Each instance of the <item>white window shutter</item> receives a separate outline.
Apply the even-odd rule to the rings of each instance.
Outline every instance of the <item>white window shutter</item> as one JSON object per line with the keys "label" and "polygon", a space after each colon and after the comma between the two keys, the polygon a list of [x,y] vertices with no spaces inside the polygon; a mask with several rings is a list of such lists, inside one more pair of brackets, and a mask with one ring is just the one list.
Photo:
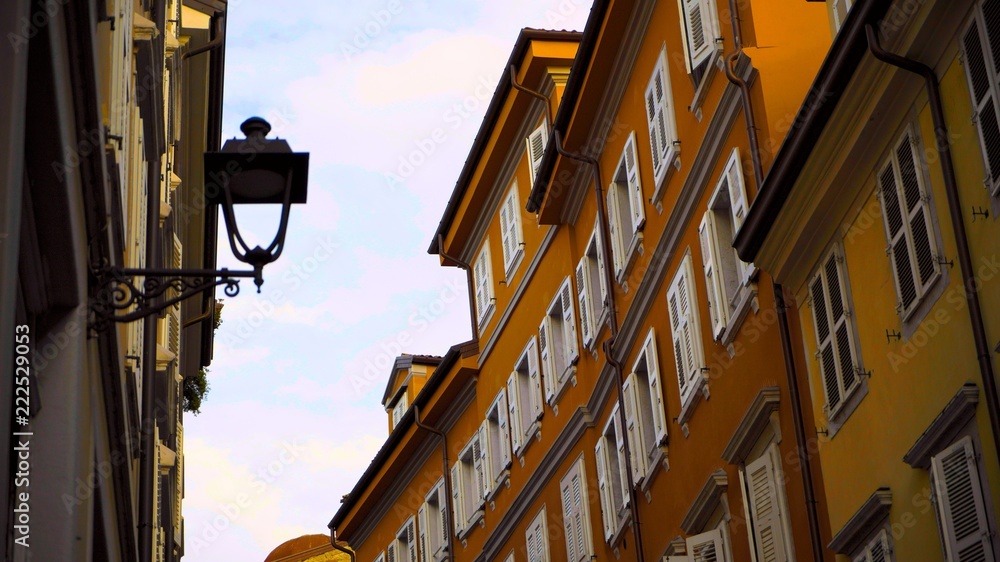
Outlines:
{"label": "white window shutter", "polygon": [[465,524],[465,518],[463,484],[461,461],[457,461],[452,467],[451,472],[452,504],[452,517],[454,524],[454,531],[457,536],[461,532]]}
{"label": "white window shutter", "polygon": [[756,550],[758,562],[785,562],[787,558],[782,523],[783,516],[776,489],[777,479],[773,460],[769,450],[759,458],[746,465],[745,470],[749,496],[748,500],[753,526],[753,540]]}
{"label": "white window shutter", "polygon": [[548,562],[549,558],[546,524],[546,511],[544,506],[539,513],[531,523],[526,531],[526,541],[528,562]]}
{"label": "white window shutter", "polygon": [[[748,209],[748,201],[740,156],[738,148],[734,148],[727,163],[724,173],[728,186],[729,191],[733,224],[733,236],[735,237],[742,225],[746,217]],[[731,241],[727,241],[727,246],[731,245]]]}
{"label": "white window shutter", "polygon": [[608,206],[607,213],[609,224],[609,231],[611,240],[613,264],[615,275],[620,276],[624,266],[625,257],[624,254],[622,225],[621,224],[620,203],[618,195],[619,192],[616,183],[609,184],[607,195],[607,202]]}
{"label": "white window shutter", "polygon": [[716,251],[717,245],[717,231],[715,227],[714,212],[709,210],[704,215],[699,227],[699,237],[702,253],[703,268],[708,296],[708,304],[712,326],[713,337],[719,338],[725,330],[728,314],[728,305],[723,286],[722,271]]}
{"label": "white window shutter", "polygon": [[477,314],[480,325],[485,318],[493,296],[492,289],[492,273],[491,269],[489,241],[487,240],[482,249],[474,266],[474,279],[476,286],[476,292]]}
{"label": "white window shutter", "polygon": [[[485,471],[482,444],[480,438],[481,434],[478,432],[471,439],[473,476],[472,489],[472,511],[474,511],[481,505],[485,495]],[[466,513],[466,519],[471,517],[472,513]]]}
{"label": "white window shutter", "polygon": [[551,335],[553,334],[550,316],[546,313],[539,327],[538,334],[538,348],[542,365],[544,369],[542,376],[544,377],[544,399],[551,402],[554,398],[557,379],[562,373],[556,373],[555,356],[556,351],[551,347],[555,344],[551,339]]}
{"label": "white window shutter", "polygon": [[647,85],[645,93],[645,105],[650,141],[654,177],[658,186],[670,163],[668,160],[670,148],[675,138],[672,114],[673,109],[670,104],[668,71],[666,61],[666,53],[665,48],[661,51],[652,75]]}
{"label": "white window shutter", "polygon": [[661,445],[666,442],[667,434],[667,425],[659,363],[659,359],[655,336],[655,330],[651,328],[643,345],[643,352],[646,359],[647,373],[652,409],[653,428],[657,444]]}
{"label": "white window shutter", "polygon": [[976,457],[971,438],[966,436],[932,458],[931,474],[941,528],[948,562],[976,561],[995,562],[994,552],[991,543],[991,531],[987,517],[986,502],[981,485]]}
{"label": "white window shutter", "polygon": [[508,419],[508,409],[507,394],[504,388],[501,388],[499,392],[497,410],[500,440],[499,449],[500,454],[499,465],[501,471],[509,467],[511,462],[511,452],[510,429]]}
{"label": "white window shutter", "polygon": [[568,277],[560,289],[560,297],[563,321],[564,349],[564,355],[567,367],[579,357],[579,347],[572,292],[572,283]]}
{"label": "white window shutter", "polygon": [[564,533],[567,550],[567,561],[575,561],[579,559],[580,555],[577,548],[578,541],[576,536],[575,517],[572,488],[570,481],[574,471],[571,470],[563,479],[560,483],[560,493],[562,505],[564,528]]}
{"label": "white window shutter", "polygon": [[595,229],[596,251],[598,268],[599,280],[601,292],[601,301],[599,306],[595,305],[593,310],[597,311],[603,311],[605,305],[608,301],[608,296],[609,290],[606,273],[606,266],[604,260],[604,252],[603,241],[599,225],[595,225]]}
{"label": "white window shutter", "polygon": [[712,15],[704,0],[682,0],[684,12],[683,22],[686,41],[686,49],[688,57],[689,72],[699,67],[710,55],[714,41],[714,34],[711,23]]}
{"label": "white window shutter", "polygon": [[628,188],[630,209],[632,216],[632,225],[634,233],[642,230],[645,221],[644,206],[644,197],[639,174],[635,132],[633,130],[627,140],[624,149],[626,175]]}
{"label": "white window shutter", "polygon": [[520,404],[519,373],[513,372],[509,377],[507,383],[507,392],[509,411],[510,414],[509,419],[511,440],[512,448],[515,453],[519,452],[521,448],[524,435],[524,429],[522,425],[523,415],[521,412],[522,405]]}
{"label": "white window shutter", "polygon": [[[542,377],[539,366],[539,359],[537,348],[536,339],[531,336],[527,347],[529,380],[531,381],[531,387],[527,390],[530,394],[530,404],[532,419],[540,419],[543,413],[543,407],[544,401],[542,383],[541,379]],[[522,404],[521,407],[528,407],[529,405]]]}
{"label": "white window shutter", "polygon": [[618,456],[619,473],[622,498],[622,507],[630,504],[630,494],[629,477],[625,448],[625,441],[627,437],[623,428],[620,411],[616,405],[612,412],[614,422],[615,434],[615,444],[617,448]]}
{"label": "white window shutter", "polygon": [[386,551],[387,557],[387,562],[395,562],[398,560],[397,555],[397,542],[394,538],[389,544]]}
{"label": "white window shutter", "polygon": [[980,143],[986,174],[985,182],[993,196],[1000,196],[1000,119],[998,119],[998,106],[997,63],[988,44],[999,44],[1000,36],[995,30],[992,37],[989,29],[997,27],[986,25],[981,3],[974,10],[974,17],[961,39],[965,58],[964,64],[974,111],[973,115],[979,134]]}
{"label": "white window shutter", "polygon": [[428,505],[425,501],[418,510],[419,551],[419,557],[421,562],[429,562],[430,558],[430,554],[428,548],[428,534],[429,529],[428,514]]}
{"label": "white window shutter", "polygon": [[690,537],[686,539],[686,546],[687,552],[693,562],[723,562],[726,560],[721,531],[718,528],[713,530]]}
{"label": "white window shutter", "polygon": [[547,124],[544,122],[530,134],[527,140],[527,148],[530,165],[530,176],[533,184],[543,155],[546,143],[547,143]]}
{"label": "white window shutter", "polygon": [[417,547],[415,527],[415,520],[411,517],[406,527],[407,546],[408,554],[408,562],[417,562]]}
{"label": "white window shutter", "polygon": [[682,403],[686,403],[695,386],[694,382],[700,373],[704,360],[700,337],[700,330],[698,322],[691,261],[691,256],[686,255],[668,291],[668,313],[670,317],[678,372],[678,379],[681,392]]}
{"label": "white window shutter", "polygon": [[447,549],[449,534],[446,491],[443,483],[438,489],[437,494],[438,510],[438,514],[440,525],[441,538],[440,549]]}
{"label": "white window shutter", "polygon": [[501,206],[500,211],[500,216],[501,238],[504,262],[505,270],[508,268],[514,253],[512,248],[513,244],[514,234],[511,225],[511,215],[509,207],[510,197],[508,197]]}
{"label": "white window shutter", "polygon": [[622,387],[626,418],[626,433],[628,440],[633,479],[636,483],[645,476],[647,468],[647,459],[646,448],[643,437],[644,433],[643,420],[638,399],[637,375],[633,372],[626,379]]}
{"label": "white window shutter", "polygon": [[611,469],[606,447],[607,445],[606,439],[602,434],[595,447],[595,454],[597,466],[597,476],[605,540],[610,540],[615,530],[617,513],[614,508],[613,487],[608,479],[611,473]]}
{"label": "white window shutter", "polygon": [[843,278],[841,258],[835,252],[831,252],[810,284],[810,291],[820,368],[823,379],[828,408],[831,414],[842,404],[846,396],[857,385],[856,357],[845,286],[847,281]]}
{"label": "white window shutter", "polygon": [[591,298],[592,293],[591,282],[589,272],[589,258],[585,255],[579,262],[576,268],[576,285],[577,295],[581,318],[581,333],[584,346],[589,347],[594,337],[595,327],[593,324],[596,319],[593,304]]}
{"label": "white window shutter", "polygon": [[481,492],[484,499],[491,493],[494,481],[496,476],[494,468],[498,459],[493,459],[493,446],[491,439],[489,427],[490,423],[489,420],[484,420],[480,426],[478,440],[480,445],[482,460],[481,459],[482,485]]}

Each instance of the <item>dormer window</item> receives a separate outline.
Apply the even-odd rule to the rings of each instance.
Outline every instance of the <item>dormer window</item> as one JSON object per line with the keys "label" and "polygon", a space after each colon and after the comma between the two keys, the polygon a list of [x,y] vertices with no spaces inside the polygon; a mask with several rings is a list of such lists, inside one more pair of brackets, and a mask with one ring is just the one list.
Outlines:
{"label": "dormer window", "polygon": [[395,403],[390,406],[391,416],[392,421],[390,426],[394,429],[402,418],[409,406],[408,398],[405,385],[401,390],[400,394]]}

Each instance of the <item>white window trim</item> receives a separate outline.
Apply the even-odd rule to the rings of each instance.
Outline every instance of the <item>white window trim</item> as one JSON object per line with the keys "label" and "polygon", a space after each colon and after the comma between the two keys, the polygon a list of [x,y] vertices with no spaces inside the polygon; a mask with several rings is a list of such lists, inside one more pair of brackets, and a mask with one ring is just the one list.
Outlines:
{"label": "white window trim", "polygon": [[[505,278],[509,285],[512,278],[524,257],[524,245],[520,203],[517,180],[514,179],[507,195],[504,199],[498,212],[501,228],[501,239],[504,263]],[[508,218],[505,222],[503,217],[505,212],[508,213]],[[509,237],[513,236],[512,242]]]}
{"label": "white window trim", "polygon": [[[477,310],[477,326],[481,334],[490,321],[496,309],[493,270],[489,238],[487,237],[474,263],[474,275]],[[480,291],[483,291],[481,296]]]}

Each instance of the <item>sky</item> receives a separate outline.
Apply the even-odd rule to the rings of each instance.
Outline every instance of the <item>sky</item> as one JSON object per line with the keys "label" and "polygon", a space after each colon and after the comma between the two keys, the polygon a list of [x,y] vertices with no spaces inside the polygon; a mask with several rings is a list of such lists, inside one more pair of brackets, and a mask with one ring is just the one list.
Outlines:
{"label": "sky", "polygon": [[[194,562],[226,560],[261,561],[280,543],[303,534],[328,533],[327,524],[388,435],[387,416],[380,403],[392,361],[400,352],[443,355],[451,345],[471,338],[465,274],[426,252],[521,27],[583,30],[592,0],[285,0],[229,0],[223,136],[237,137],[241,121],[256,114],[272,122],[272,135],[287,139],[294,150],[310,152],[309,203],[292,210],[284,254],[265,270],[261,295],[247,282],[238,296],[226,299],[209,374],[211,389],[199,415],[185,414],[185,559]],[[248,239],[269,243],[277,224],[276,214],[264,211],[237,214],[241,232]],[[221,240],[218,263],[233,268],[241,267]]]}

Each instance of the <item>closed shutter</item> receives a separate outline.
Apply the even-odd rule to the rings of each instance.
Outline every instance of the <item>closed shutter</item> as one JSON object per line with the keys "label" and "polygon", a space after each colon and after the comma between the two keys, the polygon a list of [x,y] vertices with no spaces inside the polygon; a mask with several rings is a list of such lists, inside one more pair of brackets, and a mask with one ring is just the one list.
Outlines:
{"label": "closed shutter", "polygon": [[384,562],[385,560],[385,553],[381,553],[376,557],[374,562]]}
{"label": "closed shutter", "polygon": [[687,552],[690,557],[692,562],[724,562],[726,559],[724,551],[722,535],[720,529],[713,529],[713,530],[690,537],[686,541]]}
{"label": "closed shutter", "polygon": [[615,433],[615,445],[617,449],[618,467],[618,472],[620,481],[621,501],[621,509],[630,504],[630,494],[629,475],[625,450],[625,444],[626,436],[622,424],[621,414],[616,404],[612,411],[612,415]]}
{"label": "closed shutter", "polygon": [[500,455],[499,462],[499,466],[501,471],[509,467],[511,462],[511,452],[510,429],[508,423],[508,409],[507,394],[504,388],[501,388],[497,401],[497,411],[499,430],[499,451]]}
{"label": "closed shutter", "polygon": [[622,229],[620,209],[619,192],[617,185],[613,183],[608,187],[607,200],[608,207],[607,212],[609,224],[609,231],[611,240],[613,264],[615,275],[620,277],[625,264],[625,257],[624,236]]}
{"label": "closed shutter", "polygon": [[745,471],[748,490],[747,491],[752,521],[754,543],[758,562],[785,562],[786,558],[782,522],[782,514],[776,489],[777,483],[776,473],[769,449],[759,458],[746,465]]}
{"label": "closed shutter", "polygon": [[665,47],[661,52],[645,92],[645,106],[649,131],[654,177],[658,186],[669,165],[669,151],[675,137],[672,114],[673,109],[669,103],[669,81],[667,71]]}
{"label": "closed shutter", "polygon": [[810,285],[810,290],[817,343],[817,350],[828,409],[831,415],[836,412],[848,394],[857,385],[856,363],[852,330],[849,320],[848,300],[846,294],[846,279],[843,279],[841,257],[832,251]]}
{"label": "closed shutter", "polygon": [[536,339],[533,337],[529,339],[526,351],[527,357],[529,379],[531,384],[527,391],[530,397],[529,404],[521,404],[522,407],[530,407],[530,412],[533,419],[541,419],[543,412],[543,393]]}
{"label": "closed shutter", "polygon": [[710,9],[706,4],[705,0],[682,0],[684,12],[683,24],[686,41],[686,49],[688,57],[689,73],[698,67],[709,57],[714,39],[714,34],[711,22],[712,15]]}
{"label": "closed shutter", "polygon": [[387,562],[395,562],[398,560],[397,556],[396,545],[396,540],[394,540],[387,546]]}
{"label": "closed shutter", "polygon": [[417,548],[415,526],[414,519],[411,517],[406,527],[405,533],[406,533],[407,548],[408,562],[417,562]]}
{"label": "closed shutter", "polygon": [[429,562],[430,558],[430,553],[428,549],[429,522],[428,521],[428,505],[425,501],[418,510],[419,553],[420,562]]}
{"label": "closed shutter", "polygon": [[437,495],[437,505],[441,537],[439,545],[439,550],[447,550],[449,534],[446,494],[444,485],[443,484],[438,488]]}
{"label": "closed shutter", "polygon": [[976,455],[970,437],[965,437],[932,458],[931,474],[939,518],[948,562],[995,562],[994,552],[991,543],[991,532],[987,517],[986,500],[981,487]]}
{"label": "closed shutter", "polygon": [[580,553],[577,547],[578,543],[576,533],[572,487],[569,481],[573,475],[573,470],[563,480],[560,484],[560,491],[562,503],[564,530],[567,552],[566,557],[568,561],[577,561],[580,557]]}
{"label": "closed shutter", "polygon": [[691,262],[691,256],[686,255],[668,291],[667,297],[678,376],[682,404],[686,404],[692,393],[704,361],[700,338],[700,331],[698,323]]}
{"label": "closed shutter", "polygon": [[550,336],[553,334],[551,318],[546,312],[538,329],[538,346],[541,362],[544,369],[544,399],[551,402],[554,398],[557,385],[557,381],[561,373],[557,373],[556,358],[556,350],[552,348],[553,343]]}
{"label": "closed shutter", "polygon": [[534,183],[537,172],[543,156],[548,134],[546,123],[544,122],[530,134],[526,142],[530,165],[530,172],[532,183]]}
{"label": "closed shutter", "polygon": [[883,214],[889,246],[890,258],[900,305],[899,312],[905,316],[926,293],[930,285],[941,269],[936,257],[930,205],[917,166],[913,137],[907,132],[896,146],[894,152],[879,174],[879,190],[884,210]]}
{"label": "closed shutter", "polygon": [[482,475],[482,485],[481,489],[482,497],[485,498],[489,496],[492,490],[494,481],[496,477],[495,463],[498,461],[493,456],[494,445],[491,441],[490,430],[490,420],[484,420],[479,429],[477,442],[481,451],[481,468],[479,469]]}
{"label": "closed shutter", "polygon": [[480,325],[485,317],[493,296],[492,291],[492,274],[491,270],[489,240],[487,240],[475,264],[475,274],[477,313]]}
{"label": "closed shutter", "polygon": [[612,472],[608,455],[606,438],[602,434],[595,447],[595,454],[597,466],[597,477],[605,540],[611,540],[617,525],[617,513],[613,496],[613,486],[609,480]]}
{"label": "closed shutter", "polygon": [[[974,111],[973,117],[977,126],[986,174],[985,182],[993,196],[1000,195],[1000,120],[998,120],[998,72],[1000,72],[1000,13],[992,3],[981,4],[974,11],[974,17],[964,34],[962,41],[965,58],[964,64]],[[988,13],[984,10],[984,6],[989,6]]]}
{"label": "closed shutter", "polygon": [[581,319],[580,323],[584,347],[589,347],[594,338],[595,327],[593,324],[595,321],[595,313],[591,297],[592,293],[592,288],[590,276],[590,258],[584,256],[579,262],[576,269],[576,283],[577,297],[580,311]]}
{"label": "closed shutter", "polygon": [[652,411],[653,428],[657,445],[661,445],[666,442],[667,434],[667,424],[659,365],[659,359],[655,336],[655,330],[651,328],[643,345],[643,353],[646,359],[647,373]]}
{"label": "closed shutter", "polygon": [[638,399],[637,375],[633,373],[626,378],[622,388],[625,413],[626,433],[628,441],[633,480],[637,482],[645,476],[647,468],[647,461],[646,448],[643,437],[644,433],[643,420]]}
{"label": "closed shutter", "polygon": [[544,505],[538,515],[533,519],[526,532],[526,538],[527,554],[529,562],[548,562],[549,558],[546,524],[546,511]]}
{"label": "closed shutter", "polygon": [[[179,344],[181,327],[181,306],[179,302],[172,305],[168,308],[167,319],[167,346],[170,352],[177,356],[181,353]],[[184,266],[182,257],[183,246],[175,233],[173,236],[173,245],[172,264],[175,269],[180,269]],[[176,289],[171,289],[168,293],[168,298],[176,298],[178,295]]]}
{"label": "closed shutter", "polygon": [[501,207],[500,216],[501,235],[503,250],[505,272],[509,272],[520,248],[521,238],[521,229],[517,185],[515,180],[507,197]]}
{"label": "closed shutter", "polygon": [[473,479],[471,493],[472,494],[470,506],[471,506],[470,512],[465,514],[467,521],[479,507],[482,503],[484,497],[485,481],[485,468],[483,462],[483,457],[482,444],[480,440],[480,434],[477,432],[470,442],[472,457],[472,475]]}
{"label": "closed shutter", "polygon": [[[734,240],[747,215],[749,202],[742,167],[742,163],[738,148],[734,148],[728,161],[724,172],[721,181],[725,181],[730,198],[730,209],[732,224],[732,236]],[[753,265],[742,261],[736,256],[736,261],[739,278],[744,284],[748,282],[753,269]],[[722,251],[729,251],[732,247],[733,240],[720,240],[715,247]]]}
{"label": "closed shutter", "polygon": [[509,420],[512,447],[515,454],[519,453],[522,446],[524,435],[524,428],[522,424],[523,416],[521,412],[522,406],[520,402],[519,375],[516,371],[509,376],[507,383],[507,391],[509,411],[510,415]]}
{"label": "closed shutter", "polygon": [[574,562],[589,559],[593,553],[592,541],[590,536],[589,509],[584,462],[581,457],[561,480],[560,486],[563,508],[564,529],[567,547],[567,561]]}
{"label": "closed shutter", "polygon": [[638,157],[637,153],[635,132],[632,131],[626,142],[624,149],[624,156],[626,176],[628,188],[632,227],[634,233],[642,230],[645,221],[644,208],[644,197],[642,189],[638,167]]}
{"label": "closed shutter", "polygon": [[452,466],[451,471],[452,505],[452,512],[454,524],[454,531],[457,536],[464,527],[466,520],[464,505],[463,476],[462,463],[459,461]]}
{"label": "closed shutter", "polygon": [[865,547],[864,551],[853,559],[853,562],[891,562],[893,559],[889,546],[887,533],[883,530]]}
{"label": "closed shutter", "polygon": [[724,331],[728,318],[728,302],[723,285],[723,270],[715,250],[718,246],[717,241],[717,232],[715,224],[713,211],[709,210],[704,215],[699,227],[699,237],[702,253],[703,269],[706,281],[709,308],[713,337],[719,338]]}
{"label": "closed shutter", "polygon": [[560,383],[563,383],[562,378],[568,371],[569,366],[579,357],[579,348],[575,315],[572,294],[572,285],[570,279],[567,278],[561,288],[560,293],[561,307],[563,323],[564,349],[564,353],[565,363],[563,373],[561,372]]}

